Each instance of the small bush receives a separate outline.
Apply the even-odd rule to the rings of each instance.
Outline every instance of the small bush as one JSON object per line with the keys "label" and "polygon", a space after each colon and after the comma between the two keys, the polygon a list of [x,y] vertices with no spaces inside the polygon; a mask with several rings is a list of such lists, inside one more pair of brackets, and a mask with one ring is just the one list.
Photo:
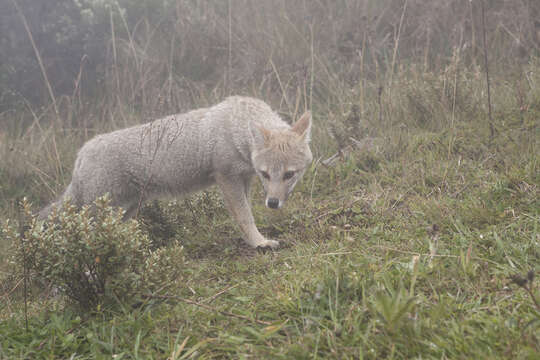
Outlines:
{"label": "small bush", "polygon": [[154,294],[155,293],[163,292],[183,279],[181,271],[185,262],[182,245],[181,247],[176,241],[172,246],[163,247],[151,252],[145,260],[144,270],[141,277],[143,286],[141,288],[141,292]]}
{"label": "small bush", "polygon": [[161,247],[168,246],[173,242],[177,233],[174,221],[167,215],[159,201],[156,200],[144,206],[141,210],[140,216],[138,219],[142,229],[149,235],[152,250],[157,249]]}
{"label": "small bush", "polygon": [[86,206],[79,210],[67,201],[61,210],[53,212],[46,223],[39,221],[32,215],[29,203],[23,200],[23,211],[27,221],[21,236],[18,225],[7,222],[2,231],[14,248],[12,259],[13,269],[18,275],[22,275],[26,267],[27,274],[55,286],[60,293],[64,294],[85,309],[110,302],[115,298],[121,301],[134,300],[139,294],[159,288],[163,288],[163,281],[170,282],[172,278],[178,278],[178,269],[182,262],[182,249],[179,245],[175,250],[170,252],[159,249],[153,252],[151,242],[135,220],[123,221],[123,210],[111,207],[108,197],[103,197],[96,200],[91,207]]}

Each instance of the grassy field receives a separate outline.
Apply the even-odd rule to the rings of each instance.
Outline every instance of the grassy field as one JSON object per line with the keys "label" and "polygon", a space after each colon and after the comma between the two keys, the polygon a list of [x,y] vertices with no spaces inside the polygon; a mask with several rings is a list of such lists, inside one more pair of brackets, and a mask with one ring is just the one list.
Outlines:
{"label": "grassy field", "polygon": [[[87,59],[84,53],[75,78],[56,61],[57,36],[51,51],[41,51],[45,65],[53,63],[62,70],[49,82],[37,47],[15,54],[14,62],[34,56],[36,72],[19,86],[44,102],[41,107],[13,91],[9,96],[18,99],[11,109],[1,97],[0,134],[0,359],[539,359],[540,349],[540,64],[538,49],[537,5],[532,1],[486,3],[488,22],[484,22],[484,2],[470,1],[327,0],[311,2],[236,0],[224,2],[163,1],[120,2],[133,7],[130,18],[118,7],[95,13],[96,29],[111,29],[104,33],[64,26],[65,17],[51,18],[67,35],[96,36]],[[214,104],[231,94],[255,96],[267,101],[288,122],[308,108],[312,110],[314,161],[282,210],[264,208],[262,187],[256,182],[251,195],[257,225],[263,235],[282,242],[278,251],[248,249],[243,243],[215,188],[187,198],[148,204],[134,227],[126,226],[113,241],[149,236],[154,253],[173,254],[178,259],[152,273],[153,291],[113,298],[85,310],[63,295],[61,285],[45,281],[34,268],[25,278],[20,247],[28,238],[41,239],[39,230],[19,223],[21,200],[26,197],[35,213],[66,187],[78,148],[93,136],[165,115]],[[25,23],[24,14],[40,13],[30,1],[8,21]],[[59,83],[74,89],[60,95],[53,93]],[[31,39],[30,27],[10,34]],[[7,224],[24,233],[14,237]],[[490,76],[484,70],[489,52]],[[89,263],[102,261],[92,255]]]}
{"label": "grassy field", "polygon": [[[313,145],[317,158],[283,210],[273,211],[263,207],[261,187],[256,186],[253,194],[256,219],[263,234],[281,240],[284,246],[277,251],[253,251],[244,247],[215,190],[161,206],[168,235],[176,238],[185,249],[181,275],[163,291],[135,307],[124,301],[83,313],[39,287],[33,287],[28,306],[28,329],[25,324],[21,278],[3,281],[0,297],[0,358],[103,358],[128,359],[151,358],[251,358],[436,359],[536,359],[540,351],[540,296],[537,275],[540,269],[540,106],[540,97],[532,97],[526,112],[501,101],[494,120],[495,136],[491,140],[489,120],[481,109],[453,121],[443,122],[437,113],[422,123],[408,102],[407,115],[394,122],[383,118],[383,123],[367,124],[363,136],[373,145],[357,149],[328,166],[321,163],[333,153],[329,144],[340,136],[337,127],[332,141],[321,128],[331,113],[314,110],[317,130]],[[32,192],[41,175],[35,171],[23,182],[15,180],[16,164],[10,173],[4,161],[3,218],[15,217],[14,198],[4,194],[18,188],[39,203],[43,192]],[[3,250],[1,270],[7,280],[10,268]],[[72,146],[67,158],[73,158],[76,147],[66,140],[56,146]],[[441,106],[424,95],[419,97],[428,106]],[[61,171],[69,179],[69,161]],[[400,103],[397,94],[391,101]]]}

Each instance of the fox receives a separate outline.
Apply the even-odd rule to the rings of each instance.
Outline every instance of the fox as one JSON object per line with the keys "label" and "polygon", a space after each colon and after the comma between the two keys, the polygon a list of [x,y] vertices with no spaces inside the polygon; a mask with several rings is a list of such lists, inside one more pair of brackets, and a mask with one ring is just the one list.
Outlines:
{"label": "fox", "polygon": [[275,210],[282,207],[314,158],[310,149],[312,118],[310,111],[306,111],[292,126],[287,123],[262,100],[250,97],[232,96],[215,105],[165,117],[151,122],[99,135],[86,142],[77,153],[70,183],[60,197],[39,212],[38,219],[44,220],[68,198],[78,207],[91,204],[96,198],[109,194],[112,206],[123,207],[125,220],[131,218],[145,201],[166,197],[182,197],[216,184],[221,191],[227,210],[240,229],[245,243],[254,248],[278,248],[279,241],[265,238],[256,227],[249,200],[252,180],[255,175],[260,179],[265,193],[265,206]]}

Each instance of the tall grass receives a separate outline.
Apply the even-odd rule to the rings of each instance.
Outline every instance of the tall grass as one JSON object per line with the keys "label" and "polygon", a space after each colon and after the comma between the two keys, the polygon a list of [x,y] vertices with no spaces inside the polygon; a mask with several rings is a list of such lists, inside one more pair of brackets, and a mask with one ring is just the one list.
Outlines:
{"label": "tall grass", "polygon": [[[96,134],[142,122],[167,114],[216,103],[231,93],[260,97],[271,103],[287,120],[292,121],[309,106],[316,113],[315,142],[319,157],[345,145],[351,140],[340,135],[352,127],[363,134],[354,134],[355,138],[376,134],[379,126],[444,128],[450,122],[469,119],[484,111],[484,85],[479,77],[483,71],[474,64],[480,63],[478,34],[481,28],[480,8],[476,2],[460,1],[419,3],[393,0],[377,2],[348,0],[307,2],[233,0],[217,4],[195,3],[179,1],[169,5],[169,15],[158,22],[150,15],[135,16],[110,8],[110,38],[102,46],[110,62],[104,65],[105,75],[98,92],[85,90],[85,61],[83,57],[72,95],[56,96],[47,106],[39,107],[26,102],[20,112],[2,112],[0,122],[4,140],[2,144],[3,209],[21,193],[41,203],[54,196],[67,182],[75,151],[83,142]],[[512,6],[527,26],[520,31],[514,21],[502,15],[509,5],[489,6],[489,14],[496,28],[487,27],[489,50],[493,53],[505,48],[510,52],[492,58],[493,77],[499,84],[493,96],[509,92],[516,93],[520,109],[530,106],[526,103],[537,85],[523,56],[514,61],[516,40],[523,47],[526,42],[530,53],[538,49],[531,21],[524,9],[536,10],[536,6],[523,2]],[[508,63],[514,63],[511,72],[520,83],[508,84]],[[352,108],[358,110],[353,124],[344,124]],[[327,137],[329,128],[335,139]],[[461,22],[453,22],[457,14]]]}

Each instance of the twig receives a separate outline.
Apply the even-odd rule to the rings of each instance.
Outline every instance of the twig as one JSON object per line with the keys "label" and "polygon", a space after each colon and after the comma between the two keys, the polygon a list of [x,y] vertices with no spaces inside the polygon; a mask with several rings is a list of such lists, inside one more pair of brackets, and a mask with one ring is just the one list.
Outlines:
{"label": "twig", "polygon": [[314,204],[313,200],[313,196],[314,190],[315,182],[318,172],[318,165],[320,162],[321,158],[318,158],[315,162],[313,175],[310,192],[310,200],[311,204]]}
{"label": "twig", "polygon": [[457,191],[452,194],[451,193],[451,197],[455,197],[454,198],[461,194],[463,192],[470,187],[471,184],[469,183],[467,184],[461,189]]}
{"label": "twig", "polygon": [[535,273],[534,270],[531,270],[523,277],[519,275],[514,275],[510,277],[511,281],[517,285],[522,288],[528,293],[532,300],[538,311],[540,311],[540,304],[536,298],[534,292],[533,294]]}
{"label": "twig", "polygon": [[407,8],[408,1],[406,0],[405,0],[398,28],[398,31],[394,45],[392,60],[389,85],[392,86],[393,77],[394,73],[395,65],[397,58],[398,49],[399,45],[402,27],[404,20],[405,15]]}
{"label": "twig", "polygon": [[236,314],[229,312],[216,309],[210,306],[196,301],[175,296],[165,295],[144,295],[143,297],[151,299],[177,300],[183,302],[201,307],[201,308],[222,314],[222,315],[236,318],[253,322],[263,325],[271,325],[270,322],[250,318],[246,316]]}
{"label": "twig", "polygon": [[228,3],[228,64],[226,78],[227,76],[227,85],[226,83],[227,89],[227,95],[230,96],[231,94],[231,83],[232,61],[232,9],[231,0],[229,0]]}
{"label": "twig", "polygon": [[240,284],[237,284],[227,287],[221,291],[215,294],[210,297],[209,297],[202,301],[204,302],[211,302],[217,298],[217,297],[226,292],[238,286]]}
{"label": "twig", "polygon": [[533,301],[538,311],[540,311],[540,305],[535,296],[533,292],[532,291],[532,285],[529,287],[525,287],[525,289],[528,293]]}
{"label": "twig", "polygon": [[[47,74],[45,67],[38,49],[35,43],[34,38],[31,31],[26,18],[24,14],[20,8],[16,0],[11,0],[18,13],[24,26],[39,64],[42,75],[50,97],[52,102],[58,126],[60,126],[61,121],[59,112],[55,96],[49,80]],[[62,168],[58,164],[60,163],[59,158],[59,154],[56,145],[56,139],[53,133],[52,139],[54,147],[57,163],[58,168],[61,175],[63,178],[63,173]]]}
{"label": "twig", "polygon": [[287,87],[283,85],[276,66],[273,61],[270,57],[269,62],[275,75],[281,90],[282,94],[281,102],[285,101],[286,104],[288,109],[288,113],[290,114],[292,113],[292,109],[287,96]]}
{"label": "twig", "polygon": [[0,299],[8,297],[10,294],[14,292],[25,279],[25,277],[23,277],[17,282],[13,288],[1,296]]}
{"label": "twig", "polygon": [[459,68],[460,55],[463,39],[463,23],[460,29],[460,38],[458,46],[454,51],[454,60],[455,60],[454,64],[455,68],[454,81],[454,86],[452,106],[451,128],[454,130],[454,123],[455,117],[456,103],[458,95]]}
{"label": "twig", "polygon": [[352,206],[358,202],[364,200],[362,199],[355,199],[355,200],[351,202],[336,209],[332,209],[321,214],[316,217],[313,221],[318,221],[323,218],[331,214],[337,213],[336,212],[337,210],[342,211],[346,209],[347,207],[348,209],[352,208]]}
{"label": "twig", "polygon": [[56,99],[51,86],[41,57],[36,45],[32,34],[25,16],[19,6],[16,0],[11,0],[16,9],[22,21],[30,41],[36,57],[38,61],[44,80],[50,96],[53,103],[53,107],[58,121],[60,120],[58,108],[57,106]]}
{"label": "twig", "polygon": [[311,21],[310,26],[310,57],[311,61],[310,76],[310,80],[309,101],[309,109],[313,109],[313,92],[314,76],[315,78],[314,71],[315,56],[314,47],[314,36],[313,25],[313,21]]}
{"label": "twig", "polygon": [[328,167],[329,166],[333,164],[339,156],[340,157],[344,156],[352,149],[352,145],[347,145],[339,151],[325,160],[321,161],[321,164]]}
{"label": "twig", "polygon": [[20,238],[22,255],[23,259],[23,279],[24,307],[25,323],[26,331],[29,332],[28,319],[28,301],[27,296],[28,288],[27,283],[28,279],[28,274],[26,252],[24,239],[25,227],[25,214],[23,206],[24,206],[22,202],[19,202],[18,210],[19,230],[19,234]]}
{"label": "twig", "polygon": [[[460,256],[459,255],[445,254],[431,254],[421,253],[413,251],[402,250],[381,245],[375,245],[370,247],[366,249],[377,248],[378,248],[382,250],[392,251],[404,254],[413,255],[423,257],[429,257],[450,258],[459,258]],[[472,256],[471,259],[477,260],[484,261],[494,264],[498,264],[497,262],[484,258]]]}
{"label": "twig", "polygon": [[118,71],[117,58],[117,54],[116,37],[114,23],[113,13],[113,9],[111,7],[109,11],[110,21],[110,26],[112,45],[113,59],[116,84],[116,92],[120,94],[120,83]]}
{"label": "twig", "polygon": [[350,136],[347,140],[351,143],[343,147],[337,152],[328,158],[321,161],[321,164],[327,167],[331,165],[335,162],[337,158],[340,158],[348,156],[350,152],[354,149],[362,151],[363,150],[370,150],[377,146],[379,142],[379,138],[366,137],[361,140],[358,140]]}
{"label": "twig", "polygon": [[379,124],[382,124],[383,117],[382,98],[383,91],[383,87],[381,84],[378,89],[378,96],[379,114]]}
{"label": "twig", "polygon": [[486,76],[487,88],[488,111],[488,115],[490,128],[490,140],[493,140],[494,136],[494,129],[492,115],[491,104],[490,85],[490,81],[488,64],[487,43],[486,39],[485,18],[485,11],[484,0],[481,0],[481,8],[482,30],[482,34],[484,53],[484,63]]}
{"label": "twig", "polygon": [[316,256],[320,257],[325,256],[335,256],[348,255],[354,253],[349,251],[344,251],[342,252],[333,252],[320,254],[312,255],[307,255],[293,256],[282,259],[285,260],[295,259],[302,258],[308,258],[306,257],[312,258]]}

